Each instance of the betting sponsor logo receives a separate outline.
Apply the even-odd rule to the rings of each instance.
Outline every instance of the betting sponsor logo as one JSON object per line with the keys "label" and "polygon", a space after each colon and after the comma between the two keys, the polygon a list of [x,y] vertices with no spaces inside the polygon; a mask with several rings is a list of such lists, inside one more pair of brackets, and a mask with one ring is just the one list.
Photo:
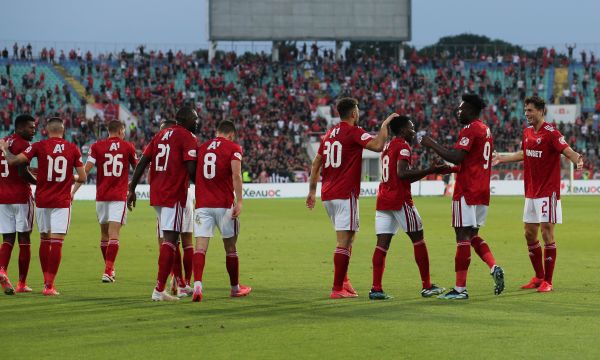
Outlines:
{"label": "betting sponsor logo", "polygon": [[542,152],[544,151],[534,150],[527,149],[526,151],[526,155],[529,157],[540,158],[542,157]]}
{"label": "betting sponsor logo", "polygon": [[281,196],[281,189],[277,189],[253,190],[245,188],[243,190],[243,197],[246,198],[280,198]]}

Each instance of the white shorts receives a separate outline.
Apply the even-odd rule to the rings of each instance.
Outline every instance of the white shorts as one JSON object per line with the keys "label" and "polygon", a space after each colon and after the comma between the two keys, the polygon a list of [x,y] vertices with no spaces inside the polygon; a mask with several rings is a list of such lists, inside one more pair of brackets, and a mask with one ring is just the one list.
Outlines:
{"label": "white shorts", "polygon": [[195,192],[188,189],[188,195],[185,209],[184,210],[184,214],[181,233],[190,233],[194,232],[194,208]]}
{"label": "white shorts", "polygon": [[109,222],[114,222],[119,223],[123,225],[126,223],[127,215],[127,209],[125,201],[97,201],[96,204],[96,208],[97,216],[99,224],[106,224]]}
{"label": "white shorts", "polygon": [[487,217],[488,207],[487,205],[468,205],[466,202],[464,197],[461,197],[460,201],[452,201],[452,226],[456,228],[459,227],[473,227],[477,228],[483,226]]}
{"label": "white shorts", "polygon": [[162,239],[163,235],[163,231],[172,231],[180,233],[182,228],[184,209],[178,202],[174,207],[166,207],[154,206],[157,216],[157,222],[159,235]]}
{"label": "white shorts", "polygon": [[32,230],[35,207],[32,199],[31,198],[27,204],[0,204],[0,234],[11,234],[16,232],[23,233],[27,233]]}
{"label": "white shorts", "polygon": [[359,207],[358,200],[352,197],[348,199],[338,199],[323,201],[325,209],[333,224],[336,231],[352,231],[359,232]]}
{"label": "white shorts", "polygon": [[418,212],[415,206],[405,204],[401,210],[385,210],[381,211],[376,209],[375,227],[377,235],[382,234],[396,234],[400,226],[404,232],[416,232],[423,229],[422,221]]}
{"label": "white shorts", "polygon": [[194,237],[200,237],[211,238],[214,234],[214,228],[217,227],[224,239],[232,237],[239,234],[239,218],[231,218],[232,212],[232,208],[197,208],[194,213]]}
{"label": "white shorts", "polygon": [[551,197],[537,198],[534,199],[530,198],[525,198],[525,202],[523,216],[523,223],[533,223],[535,224],[544,223],[562,224],[562,214],[561,201],[554,196]]}
{"label": "white shorts", "polygon": [[67,234],[70,224],[71,208],[36,208],[36,214],[38,229],[40,233]]}

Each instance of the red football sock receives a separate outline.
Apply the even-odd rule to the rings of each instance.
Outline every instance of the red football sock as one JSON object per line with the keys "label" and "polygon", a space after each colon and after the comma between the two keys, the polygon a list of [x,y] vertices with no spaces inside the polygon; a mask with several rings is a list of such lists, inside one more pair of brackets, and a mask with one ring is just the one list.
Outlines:
{"label": "red football sock", "polygon": [[334,254],[334,272],[333,291],[340,291],[343,289],[343,285],[344,279],[347,274],[350,257],[350,252],[347,248],[336,247]]}
{"label": "red football sock", "polygon": [[234,286],[239,284],[239,262],[238,255],[236,251],[226,254],[226,266],[230,279],[230,286]]}
{"label": "red football sock", "polygon": [[471,245],[477,254],[488,266],[491,269],[496,263],[495,259],[487,243],[479,236],[476,236],[471,239]]}
{"label": "red football sock", "polygon": [[202,281],[202,278],[205,265],[205,260],[206,254],[204,250],[198,250],[193,253],[193,269],[194,281]]}
{"label": "red football sock", "polygon": [[176,246],[175,252],[175,256],[173,262],[171,273],[172,273],[176,281],[178,287],[185,287],[185,281],[183,277],[181,252],[179,246]]}
{"label": "red football sock", "polygon": [[102,253],[103,260],[106,262],[106,254],[109,242],[109,240],[103,241],[105,240],[101,240],[100,249]]}
{"label": "red football sock", "polygon": [[48,282],[45,284],[51,286],[53,285],[60,265],[62,255],[62,251],[63,239],[52,239],[52,241],[49,258],[48,265]]}
{"label": "red football sock", "polygon": [[382,291],[382,279],[385,268],[385,261],[387,253],[387,249],[376,245],[372,258],[373,277],[372,288],[375,291]]}
{"label": "red football sock", "polygon": [[[342,281],[347,282],[349,282],[350,281],[348,276],[348,272],[346,272],[346,274],[344,276],[344,280]],[[349,254],[349,258],[351,258],[352,252],[352,247],[351,245],[348,249]]]}
{"label": "red football sock", "polygon": [[556,261],[557,254],[556,243],[545,245],[544,252],[544,259],[545,276],[544,278],[546,282],[552,284],[553,273]]}
{"label": "red football sock", "polygon": [[417,264],[422,282],[422,288],[427,289],[431,288],[430,274],[428,252],[427,247],[424,239],[413,243],[414,257]]}
{"label": "red football sock", "polygon": [[194,255],[194,248],[193,246],[189,246],[183,249],[183,266],[185,274],[185,279],[186,285],[190,285],[190,283],[192,276],[193,259]]}
{"label": "red football sock", "polygon": [[26,282],[26,280],[28,273],[30,263],[31,253],[31,245],[32,244],[28,243],[19,244],[20,249],[18,262],[19,266],[19,282]]}
{"label": "red football sock", "polygon": [[13,247],[13,244],[9,242],[5,241],[0,247],[0,269],[6,270],[8,269],[8,265],[10,261],[11,256]]}
{"label": "red football sock", "polygon": [[528,247],[530,260],[534,269],[536,278],[540,279],[544,279],[544,275],[543,256],[541,246],[539,241],[537,241],[533,244],[528,244]]}
{"label": "red football sock", "polygon": [[175,256],[175,252],[176,246],[165,240],[160,247],[160,252],[158,262],[158,269],[156,290],[160,292],[164,291],[167,280],[172,268]]}
{"label": "red football sock", "polygon": [[456,284],[457,287],[466,287],[467,274],[470,263],[471,258],[470,249],[470,241],[462,241],[457,243],[457,248],[455,258]]}
{"label": "red football sock", "polygon": [[111,239],[108,243],[108,247],[106,248],[105,259],[105,268],[104,273],[108,275],[112,275],[111,274],[114,269],[114,264],[119,248],[119,240],[117,239]]}
{"label": "red football sock", "polygon": [[40,242],[39,253],[39,255],[40,263],[44,278],[44,282],[45,284],[48,280],[48,269],[49,261],[51,246],[51,239],[44,239],[42,238]]}

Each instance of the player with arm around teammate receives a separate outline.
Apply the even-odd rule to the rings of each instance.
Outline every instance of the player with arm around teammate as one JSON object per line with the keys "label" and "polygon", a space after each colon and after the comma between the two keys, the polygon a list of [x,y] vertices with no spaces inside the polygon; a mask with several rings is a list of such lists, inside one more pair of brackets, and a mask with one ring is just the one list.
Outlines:
{"label": "player with arm around teammate", "polygon": [[[137,164],[137,155],[134,146],[130,143],[123,140],[125,135],[125,124],[117,120],[109,121],[108,127],[109,137],[98,141],[90,147],[85,167],[87,175],[95,165],[97,167],[96,198],[96,212],[101,232],[101,242],[100,246],[105,264],[104,272],[100,280],[105,283],[111,283],[115,281],[115,274],[114,265],[119,248],[120,231],[127,219],[126,199],[130,165],[133,169]],[[77,183],[72,191],[73,198],[82,183]]]}
{"label": "player with arm around teammate", "polygon": [[499,295],[504,289],[504,270],[497,265],[494,257],[488,245],[479,235],[479,228],[484,225],[487,215],[490,198],[490,183],[493,140],[490,129],[480,119],[481,112],[485,107],[483,100],[477,94],[464,94],[458,108],[457,115],[459,122],[464,126],[459,133],[458,140],[451,150],[439,144],[427,135],[420,140],[421,145],[430,148],[445,160],[459,166],[453,195],[452,208],[452,225],[455,230],[457,246],[455,261],[456,283],[454,288],[438,298],[449,300],[463,300],[468,299],[466,283],[471,254],[470,249],[472,245],[477,254],[488,266],[494,282],[494,294]]}
{"label": "player with arm around teammate", "polygon": [[388,123],[399,114],[391,114],[382,124],[378,134],[374,137],[361,128],[357,126],[360,113],[357,100],[353,98],[341,98],[336,102],[336,107],[341,119],[340,123],[332,127],[322,139],[318,152],[312,163],[309,185],[309,191],[306,201],[306,205],[310,210],[315,207],[317,182],[322,174],[322,183],[321,198],[328,215],[333,223],[336,234],[337,245],[334,254],[334,279],[330,298],[334,299],[354,297],[358,296],[347,277],[352,245],[355,233],[359,230],[359,214],[358,199],[360,192],[362,161],[362,154],[364,148],[377,152],[381,152],[388,137]]}
{"label": "player with arm around teammate", "polygon": [[38,161],[38,175],[35,195],[37,223],[41,238],[39,254],[42,270],[44,274],[44,287],[43,294],[49,296],[59,295],[55,288],[55,280],[62,257],[62,246],[70,225],[71,209],[71,188],[74,178],[72,173],[75,168],[77,173],[74,181],[83,183],[87,180],[79,150],[76,145],[63,139],[65,129],[62,119],[55,117],[49,119],[46,127],[49,138],[35,143],[16,156],[10,152],[6,142],[1,140],[0,144],[9,165],[17,165],[30,162],[32,158],[36,157]]}
{"label": "player with arm around teammate", "polygon": [[193,263],[194,271],[194,285],[193,302],[201,302],[203,295],[202,279],[205,263],[205,259],[209,241],[214,236],[214,229],[218,228],[222,236],[226,255],[225,261],[231,288],[230,297],[240,297],[248,295],[252,289],[239,283],[239,263],[236,245],[240,228],[239,219],[243,204],[241,171],[242,151],[241,147],[234,142],[237,131],[232,121],[222,121],[218,126],[215,138],[208,141],[199,146],[195,185],[196,193],[196,207],[194,215],[194,233],[196,240]]}
{"label": "player with arm around teammate", "polygon": [[410,144],[415,136],[414,123],[406,116],[400,116],[391,120],[389,127],[392,138],[384,147],[381,155],[382,177],[377,196],[375,224],[377,243],[372,257],[373,281],[369,297],[373,300],[384,300],[390,298],[383,290],[382,281],[385,265],[385,260],[392,238],[400,227],[406,233],[412,242],[415,260],[419,269],[422,285],[421,296],[429,297],[441,294],[445,289],[431,283],[430,277],[428,252],[424,238],[423,225],[418,211],[413,202],[411,192],[411,183],[419,180],[428,175],[448,170],[449,166],[442,164],[438,164],[426,169],[411,169],[411,149]]}
{"label": "player with arm around teammate", "polygon": [[[494,164],[524,161],[524,169],[525,202],[523,216],[525,235],[531,261],[535,275],[528,283],[521,286],[522,289],[535,289],[539,292],[548,292],[553,290],[552,282],[557,250],[554,235],[554,225],[562,223],[562,210],[560,198],[560,159],[562,154],[575,164],[578,170],[583,169],[583,157],[572,149],[566,142],[560,131],[552,125],[545,122],[545,101],[537,96],[533,96],[525,99],[525,114],[529,126],[523,131],[522,150],[512,154],[500,156],[494,154]],[[538,233],[540,229],[544,244],[544,255],[538,238]]]}

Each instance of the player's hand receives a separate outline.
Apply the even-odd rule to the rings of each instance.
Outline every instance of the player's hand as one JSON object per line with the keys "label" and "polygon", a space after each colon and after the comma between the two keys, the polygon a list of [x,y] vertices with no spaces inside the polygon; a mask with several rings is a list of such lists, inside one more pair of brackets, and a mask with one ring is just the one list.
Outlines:
{"label": "player's hand", "polygon": [[316,197],[315,193],[312,193],[312,192],[308,194],[306,201],[306,205],[308,209],[312,210],[315,206],[316,201]]}
{"label": "player's hand", "polygon": [[492,155],[492,160],[491,165],[494,166],[498,165],[501,161],[501,156],[496,152],[498,151],[494,151]]}
{"label": "player's hand", "polygon": [[6,151],[8,148],[8,144],[4,139],[0,139],[0,150],[2,151]]}
{"label": "player's hand", "polygon": [[396,113],[392,113],[386,118],[382,124],[382,128],[384,126],[387,126],[392,120],[400,115]]}
{"label": "player's hand", "polygon": [[434,142],[434,141],[431,137],[427,135],[423,135],[420,140],[418,139],[417,139],[421,146],[428,147],[430,147]]}
{"label": "player's hand", "polygon": [[127,207],[129,210],[131,212],[136,205],[136,195],[135,191],[128,191],[127,200]]}
{"label": "player's hand", "polygon": [[579,154],[576,165],[576,169],[578,170],[582,170],[584,165],[583,155]]}
{"label": "player's hand", "polygon": [[239,202],[234,206],[231,217],[234,218],[238,218],[242,210],[242,203],[239,203]]}

